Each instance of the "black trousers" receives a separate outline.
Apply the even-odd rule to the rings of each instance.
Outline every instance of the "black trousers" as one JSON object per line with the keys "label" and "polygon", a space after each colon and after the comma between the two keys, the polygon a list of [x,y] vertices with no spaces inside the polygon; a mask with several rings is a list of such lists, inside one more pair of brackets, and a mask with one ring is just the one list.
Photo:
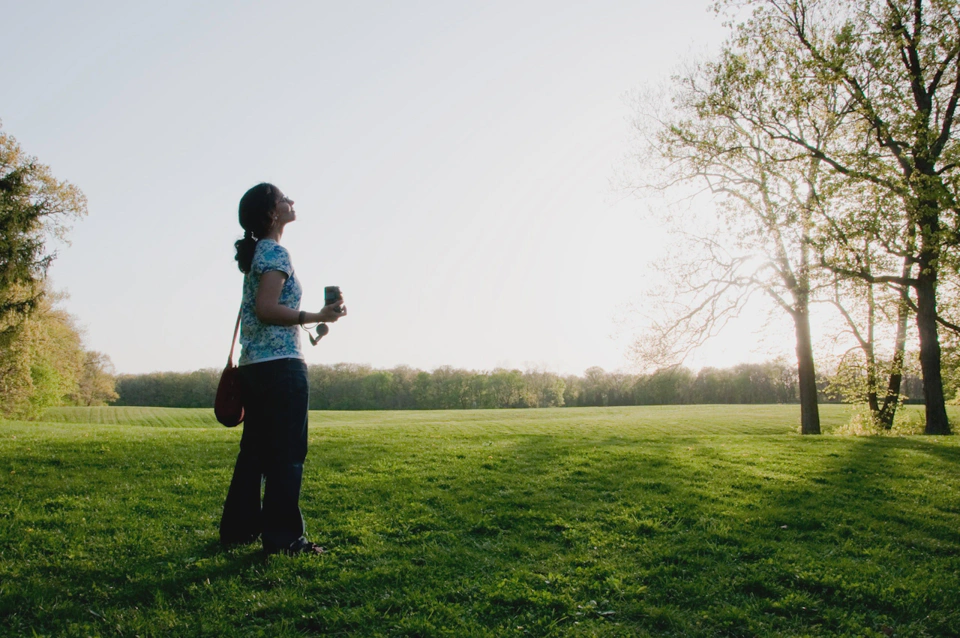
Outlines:
{"label": "black trousers", "polygon": [[280,359],[241,366],[240,373],[244,399],[245,417],[239,452],[220,523],[220,541],[225,544],[253,542],[259,535],[267,551],[286,548],[303,537],[305,526],[299,506],[304,461],[307,451],[307,417],[309,389],[305,361],[298,359]]}

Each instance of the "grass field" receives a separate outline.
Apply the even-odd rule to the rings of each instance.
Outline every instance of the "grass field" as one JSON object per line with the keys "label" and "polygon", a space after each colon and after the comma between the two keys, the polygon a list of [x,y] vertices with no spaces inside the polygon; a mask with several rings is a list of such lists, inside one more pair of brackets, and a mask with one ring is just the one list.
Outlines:
{"label": "grass field", "polygon": [[[431,636],[960,636],[960,437],[799,437],[797,406],[673,406],[669,407],[482,411],[311,413],[311,446],[301,503],[311,538],[331,549],[323,557],[265,557],[253,546],[224,551],[217,544],[217,523],[241,432],[216,425],[211,411],[144,408],[64,408],[49,411],[44,422],[0,422],[0,636],[300,636],[304,635]],[[850,413],[843,406],[823,406],[826,429],[845,423]]]}

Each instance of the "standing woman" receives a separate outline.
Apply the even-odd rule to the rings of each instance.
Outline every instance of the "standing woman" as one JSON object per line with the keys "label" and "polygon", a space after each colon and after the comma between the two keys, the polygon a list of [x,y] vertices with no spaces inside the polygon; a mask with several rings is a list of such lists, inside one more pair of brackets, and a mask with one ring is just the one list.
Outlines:
{"label": "standing woman", "polygon": [[[267,553],[320,554],[324,549],[306,539],[304,522],[299,507],[304,458],[307,452],[308,390],[307,370],[300,347],[298,326],[315,322],[334,322],[346,314],[341,301],[324,307],[319,313],[299,311],[302,290],[287,251],[280,243],[285,226],[296,219],[292,201],[273,185],[262,183],[249,189],[239,201],[239,221],[245,236],[235,243],[237,265],[245,275],[242,295],[239,369],[244,400],[245,419],[239,452],[220,523],[220,539],[222,544],[251,543],[260,537]],[[261,479],[264,487],[261,505]]]}

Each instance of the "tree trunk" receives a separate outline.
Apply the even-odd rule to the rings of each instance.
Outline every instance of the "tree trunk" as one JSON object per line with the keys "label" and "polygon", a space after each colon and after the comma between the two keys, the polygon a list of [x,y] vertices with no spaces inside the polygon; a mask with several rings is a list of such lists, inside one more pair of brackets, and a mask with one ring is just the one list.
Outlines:
{"label": "tree trunk", "polygon": [[816,379],[809,320],[809,315],[805,306],[791,313],[795,324],[797,361],[801,414],[801,434],[821,434],[818,406]]}
{"label": "tree trunk", "polygon": [[922,375],[926,417],[925,434],[945,435],[950,433],[950,428],[946,413],[941,374],[941,351],[938,337],[936,299],[936,273],[933,267],[922,262],[917,285],[917,323],[920,346],[920,359]]}
{"label": "tree trunk", "polygon": [[[909,313],[909,286],[902,286],[900,296],[897,319],[897,329],[895,341],[895,346],[886,394],[878,415],[878,420],[882,427],[887,430],[892,429],[893,422],[898,408],[905,352],[907,325]],[[907,278],[910,274],[910,265],[908,261],[904,266],[903,277]]]}
{"label": "tree trunk", "polygon": [[[867,287],[868,315],[867,328],[867,339],[861,346],[864,352],[866,360],[867,382],[867,398],[873,420],[879,420],[880,409],[878,398],[878,379],[875,343],[876,303],[874,291],[874,284],[868,282]],[[868,245],[865,251],[865,260],[870,269],[870,250]]]}

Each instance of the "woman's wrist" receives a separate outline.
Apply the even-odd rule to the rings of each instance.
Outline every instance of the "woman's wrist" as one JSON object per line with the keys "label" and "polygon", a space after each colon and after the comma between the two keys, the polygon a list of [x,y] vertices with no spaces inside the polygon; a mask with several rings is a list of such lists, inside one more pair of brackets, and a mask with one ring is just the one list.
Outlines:
{"label": "woman's wrist", "polygon": [[320,317],[320,313],[308,312],[304,311],[300,311],[298,321],[300,325],[318,323],[322,321]]}

